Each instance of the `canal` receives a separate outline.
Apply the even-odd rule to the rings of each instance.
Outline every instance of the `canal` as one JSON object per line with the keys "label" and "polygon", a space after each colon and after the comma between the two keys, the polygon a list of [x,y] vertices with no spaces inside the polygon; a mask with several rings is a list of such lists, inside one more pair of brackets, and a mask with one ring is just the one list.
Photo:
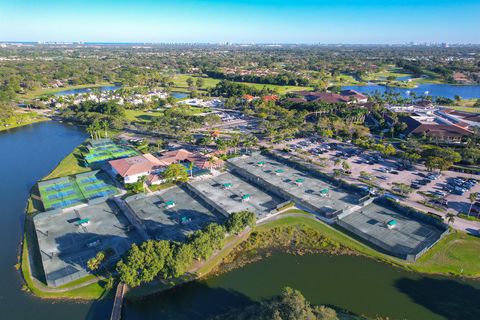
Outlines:
{"label": "canal", "polygon": [[[123,319],[202,319],[278,294],[283,286],[289,286],[301,290],[310,301],[316,304],[325,304],[347,309],[359,314],[388,316],[392,319],[480,319],[480,282],[454,280],[441,277],[427,277],[407,272],[361,257],[315,255],[295,256],[278,254],[264,260],[207,280],[195,282],[164,293],[138,300],[126,302]],[[21,291],[22,281],[18,271],[14,269],[23,232],[24,210],[30,189],[37,180],[48,174],[61,160],[86,138],[86,134],[76,127],[51,121],[31,125],[0,133],[0,204],[2,219],[0,226],[0,275],[2,282],[0,289],[0,314],[2,319],[70,319],[108,319],[112,304],[111,300],[85,303],[41,300]]]}

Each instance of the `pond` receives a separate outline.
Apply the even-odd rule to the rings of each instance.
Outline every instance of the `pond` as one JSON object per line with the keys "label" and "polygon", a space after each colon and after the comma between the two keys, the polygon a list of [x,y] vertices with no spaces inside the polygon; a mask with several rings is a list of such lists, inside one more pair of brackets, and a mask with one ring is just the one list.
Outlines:
{"label": "pond", "polygon": [[409,89],[405,88],[389,87],[371,83],[363,86],[345,86],[341,88],[355,90],[362,93],[369,94],[373,94],[376,92],[383,93],[388,92],[395,93],[399,93],[405,97],[409,96],[410,92],[414,92],[418,96],[424,96],[444,97],[452,99],[457,95],[458,95],[464,99],[480,98],[480,85],[461,85],[439,84],[420,84],[418,87]]}
{"label": "pond", "polygon": [[480,282],[453,280],[441,277],[431,277],[407,272],[363,257],[316,255],[295,256],[284,254],[276,254],[264,260],[207,280],[191,283],[179,288],[147,298],[127,302],[124,312],[124,319],[160,319],[164,320],[203,319],[226,312],[235,307],[241,307],[277,294],[285,285],[299,290],[314,304],[332,305],[372,317],[378,315],[392,319],[420,319],[424,320],[445,319],[479,319],[480,315]]}
{"label": "pond", "polygon": [[71,89],[58,92],[57,92],[53,95],[58,96],[71,95],[78,94],[82,94],[90,92],[94,89],[96,89],[102,91],[113,91],[118,89],[122,87],[120,86],[115,85],[111,86],[105,86],[97,87],[83,88]]}
{"label": "pond", "polygon": [[180,99],[189,98],[190,96],[190,94],[189,93],[181,92],[177,92],[173,91],[172,93],[171,91],[171,96],[175,98],[176,99]]}

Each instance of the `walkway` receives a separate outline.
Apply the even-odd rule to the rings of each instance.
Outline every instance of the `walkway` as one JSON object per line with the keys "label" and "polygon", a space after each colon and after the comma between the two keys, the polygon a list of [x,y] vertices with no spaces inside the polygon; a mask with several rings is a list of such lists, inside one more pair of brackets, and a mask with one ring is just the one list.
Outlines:
{"label": "walkway", "polygon": [[114,302],[111,315],[110,320],[120,320],[121,318],[121,313],[123,302],[124,296],[126,292],[127,287],[124,283],[120,283],[118,284],[116,292]]}

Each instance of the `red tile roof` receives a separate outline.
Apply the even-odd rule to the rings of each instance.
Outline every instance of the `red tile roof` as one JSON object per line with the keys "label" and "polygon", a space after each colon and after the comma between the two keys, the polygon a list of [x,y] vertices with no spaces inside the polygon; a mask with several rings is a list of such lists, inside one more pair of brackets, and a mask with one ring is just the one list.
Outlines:
{"label": "red tile roof", "polygon": [[158,159],[163,162],[167,165],[181,161],[185,161],[186,160],[194,154],[184,149],[179,149],[177,150],[169,151],[165,153],[160,157]]}
{"label": "red tile roof", "polygon": [[267,95],[262,97],[263,101],[274,101],[274,102],[278,100],[278,96],[276,95]]}
{"label": "red tile roof", "polygon": [[139,156],[127,158],[120,159],[109,161],[109,163],[115,170],[119,175],[123,177],[141,174],[150,172],[150,171],[158,169],[166,165],[151,154],[145,154]]}

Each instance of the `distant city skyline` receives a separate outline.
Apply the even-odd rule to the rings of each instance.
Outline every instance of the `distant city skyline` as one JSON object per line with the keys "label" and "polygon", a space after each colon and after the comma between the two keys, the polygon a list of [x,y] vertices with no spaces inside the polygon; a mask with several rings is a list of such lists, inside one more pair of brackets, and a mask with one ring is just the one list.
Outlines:
{"label": "distant city skyline", "polygon": [[19,2],[0,0],[0,41],[91,42],[161,43],[303,43],[308,44],[325,43],[364,44],[445,43],[480,43],[480,20],[478,16],[480,1],[462,0],[454,2],[445,0],[427,1],[382,1],[378,0],[366,1],[354,0],[324,1],[246,0],[206,1],[185,0],[181,2],[144,0],[92,1],[64,1],[52,0],[38,1],[28,0]]}

